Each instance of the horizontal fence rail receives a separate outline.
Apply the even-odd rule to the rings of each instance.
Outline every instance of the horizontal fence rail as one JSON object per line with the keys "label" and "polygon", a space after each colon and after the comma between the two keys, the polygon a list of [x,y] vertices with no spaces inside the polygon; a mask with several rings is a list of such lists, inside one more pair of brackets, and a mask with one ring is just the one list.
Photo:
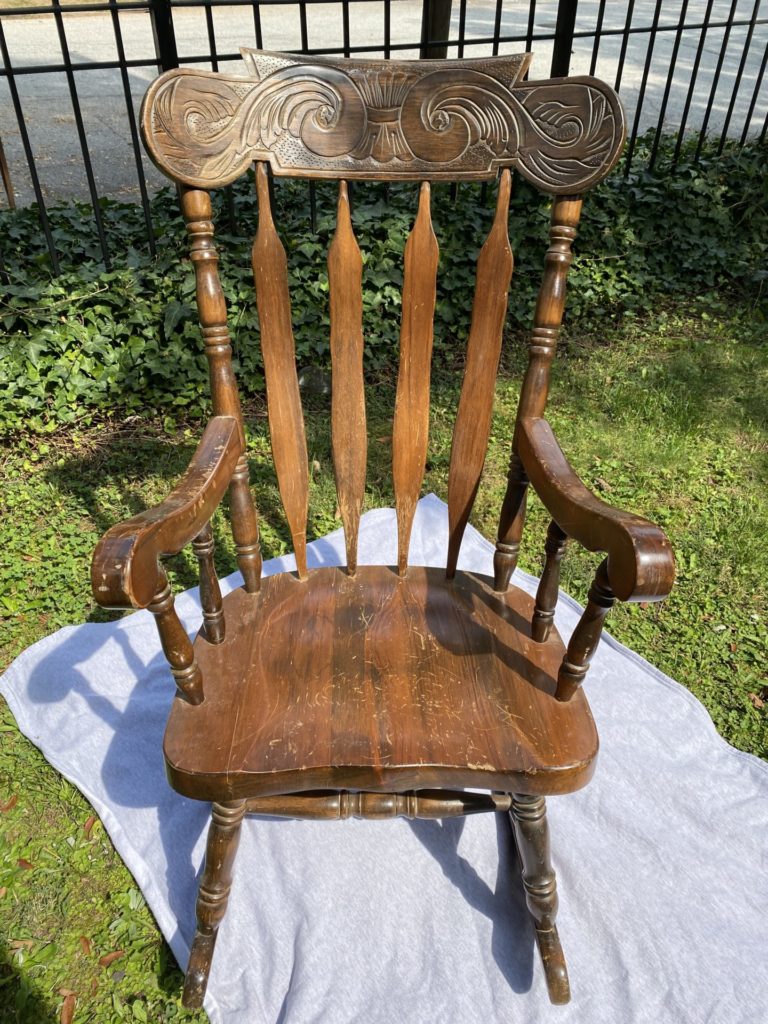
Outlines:
{"label": "horizontal fence rail", "polygon": [[662,131],[678,132],[673,161],[679,160],[686,135],[698,133],[693,156],[697,159],[707,138],[721,151],[729,139],[742,146],[750,137],[764,138],[768,129],[768,90],[765,85],[768,56],[768,0],[541,0],[343,0],[334,4],[319,0],[109,0],[90,4],[53,1],[46,5],[0,8],[0,166],[7,205],[36,202],[54,273],[59,267],[49,204],[72,196],[89,201],[104,263],[111,263],[99,200],[106,196],[138,200],[142,204],[149,250],[154,253],[150,195],[164,181],[144,155],[137,129],[138,105],[149,82],[160,70],[195,65],[236,74],[241,66],[238,45],[315,54],[380,57],[467,57],[533,50],[533,78],[590,73],[615,84],[626,106],[630,131],[624,173],[638,160],[638,138],[649,129],[655,130],[650,147],[643,148],[643,160],[653,167]]}

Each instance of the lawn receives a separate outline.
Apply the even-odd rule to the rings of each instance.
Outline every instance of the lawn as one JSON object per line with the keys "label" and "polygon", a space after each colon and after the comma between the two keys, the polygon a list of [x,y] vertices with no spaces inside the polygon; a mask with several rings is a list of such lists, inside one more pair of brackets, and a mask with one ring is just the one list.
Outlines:
{"label": "lawn", "polygon": [[[768,355],[761,320],[749,306],[707,301],[667,307],[641,318],[627,318],[603,337],[570,332],[556,360],[550,417],[575,467],[594,490],[611,502],[649,516],[667,530],[676,554],[679,578],[671,598],[661,606],[622,606],[610,615],[609,631],[697,694],[725,739],[742,749],[768,758],[768,719],[764,664],[768,638],[768,498]],[[180,974],[143,901],[86,801],[19,735],[6,704],[1,703],[0,794],[0,930],[5,946],[0,982],[0,1009],[3,1021],[55,1021],[68,992],[77,993],[77,1021],[180,1020]],[[44,441],[22,437],[3,450],[0,528],[0,590],[6,611],[0,632],[3,665],[35,640],[63,625],[108,617],[93,605],[88,586],[88,560],[95,541],[107,526],[157,500],[181,472],[193,449],[201,424],[191,419],[169,430],[147,418],[55,433]],[[523,340],[510,337],[498,385],[489,457],[472,522],[491,538],[503,489],[510,431],[524,359]],[[288,550],[288,532],[280,513],[262,403],[255,398],[248,405],[249,452],[266,558]],[[310,534],[318,537],[339,525],[330,463],[327,397],[306,397],[312,479]],[[366,507],[392,503],[390,425],[394,393],[392,376],[380,371],[368,388],[370,441]],[[451,430],[458,394],[458,377],[441,366],[434,375],[430,451],[424,489],[445,497]],[[533,500],[520,566],[535,573],[540,569],[546,514]],[[573,548],[564,564],[563,588],[583,601],[596,558]],[[220,573],[236,567],[224,515],[216,521]],[[172,561],[178,588],[194,584],[193,558],[185,554]]]}

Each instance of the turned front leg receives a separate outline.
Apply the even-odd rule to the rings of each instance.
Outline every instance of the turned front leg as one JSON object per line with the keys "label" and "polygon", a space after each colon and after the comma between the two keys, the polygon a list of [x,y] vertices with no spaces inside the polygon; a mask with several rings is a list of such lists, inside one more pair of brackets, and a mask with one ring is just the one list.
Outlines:
{"label": "turned front leg", "polygon": [[558,905],[556,878],[551,864],[549,834],[544,797],[515,794],[512,798],[511,814],[516,843],[522,866],[522,875],[528,909],[533,919],[537,942],[545,972],[550,1000],[557,1004],[567,1003],[571,997],[566,965],[555,922]]}
{"label": "turned front leg", "polygon": [[196,908],[197,925],[186,974],[182,1004],[188,1008],[199,1008],[202,1004],[207,986],[218,929],[225,915],[231,886],[234,861],[239,839],[240,829],[246,807],[244,799],[228,803],[214,803],[212,807],[212,818],[208,835],[204,870],[198,893]]}

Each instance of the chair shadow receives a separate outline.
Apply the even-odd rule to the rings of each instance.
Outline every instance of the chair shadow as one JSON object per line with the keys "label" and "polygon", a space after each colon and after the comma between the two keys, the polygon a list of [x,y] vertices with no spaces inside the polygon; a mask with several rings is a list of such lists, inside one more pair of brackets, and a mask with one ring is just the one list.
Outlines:
{"label": "chair shadow", "polygon": [[60,1018],[53,1005],[33,986],[36,984],[18,970],[5,946],[5,942],[0,942],[0,1020],[5,1021],[24,1020],[33,1021],[37,1024],[59,1024]]}
{"label": "chair shadow", "polygon": [[532,985],[535,938],[525,899],[518,858],[508,814],[495,813],[499,857],[495,892],[481,879],[469,861],[458,853],[458,846],[467,818],[450,818],[439,821],[418,819],[408,821],[411,830],[427,851],[435,858],[446,878],[454,884],[470,906],[482,913],[492,922],[492,956],[501,973],[514,992],[521,993],[529,991]]}

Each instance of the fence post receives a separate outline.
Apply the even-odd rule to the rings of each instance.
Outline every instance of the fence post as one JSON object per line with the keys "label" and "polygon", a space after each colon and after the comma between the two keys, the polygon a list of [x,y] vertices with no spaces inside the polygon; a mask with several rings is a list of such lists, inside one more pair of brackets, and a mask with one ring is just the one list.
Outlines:
{"label": "fence post", "polygon": [[565,77],[569,74],[570,62],[578,4],[578,0],[559,0],[556,23],[554,45],[550,77]]}
{"label": "fence post", "polygon": [[169,70],[178,68],[178,58],[171,6],[170,0],[151,0],[150,12],[155,49],[159,70],[164,72]]}
{"label": "fence post", "polygon": [[452,0],[423,0],[420,55],[420,59],[441,59],[447,57],[447,44],[435,46],[428,45],[428,40],[448,40],[450,30]]}

